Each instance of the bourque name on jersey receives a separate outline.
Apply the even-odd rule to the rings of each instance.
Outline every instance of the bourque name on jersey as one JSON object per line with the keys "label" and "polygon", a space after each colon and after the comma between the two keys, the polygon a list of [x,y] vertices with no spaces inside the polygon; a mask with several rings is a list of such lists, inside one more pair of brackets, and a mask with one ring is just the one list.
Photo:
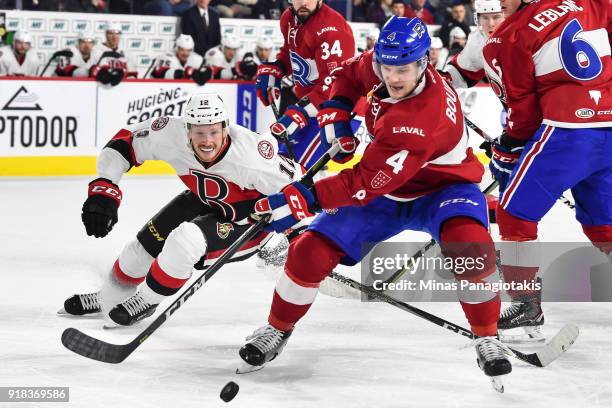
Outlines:
{"label": "bourque name on jersey", "polygon": [[550,8],[543,11],[534,16],[532,20],[535,20],[536,24],[532,23],[529,23],[528,26],[537,32],[541,31],[564,15],[570,12],[578,12],[583,11],[583,8],[575,4],[575,2],[571,0],[564,0],[561,4],[555,7]]}

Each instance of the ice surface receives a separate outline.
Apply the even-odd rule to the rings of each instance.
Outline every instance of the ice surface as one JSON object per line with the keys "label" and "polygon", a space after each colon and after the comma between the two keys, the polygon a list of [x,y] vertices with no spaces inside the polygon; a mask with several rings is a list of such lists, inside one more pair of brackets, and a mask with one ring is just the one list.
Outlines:
{"label": "ice surface", "polygon": [[[0,312],[0,386],[70,386],[70,403],[14,404],[18,406],[99,407],[190,407],[197,408],[225,406],[218,394],[230,379],[240,384],[240,391],[230,406],[251,408],[336,407],[572,407],[612,407],[612,304],[545,304],[547,323],[543,331],[551,337],[564,323],[575,322],[581,327],[580,337],[571,350],[547,368],[534,368],[513,359],[514,371],[505,378],[506,394],[497,394],[475,364],[475,353],[464,338],[390,306],[321,296],[295,331],[282,356],[260,372],[239,376],[233,374],[244,337],[266,322],[275,281],[255,268],[253,259],[224,268],[178,311],[175,315],[121,365],[110,365],[89,360],[65,350],[60,341],[61,332],[70,325],[102,339],[118,343],[128,342],[144,326],[103,332],[100,320],[60,318],[55,314],[66,297],[79,291],[94,290],[122,247],[159,208],[184,188],[175,177],[127,178],[121,184],[125,196],[119,212],[119,223],[106,239],[87,238],[79,216],[88,181],[83,178],[2,180],[0,244]],[[541,240],[585,241],[571,212],[560,203],[541,224]],[[415,305],[463,325],[467,325],[458,304],[422,303]],[[428,240],[426,234],[410,234],[400,238]]]}

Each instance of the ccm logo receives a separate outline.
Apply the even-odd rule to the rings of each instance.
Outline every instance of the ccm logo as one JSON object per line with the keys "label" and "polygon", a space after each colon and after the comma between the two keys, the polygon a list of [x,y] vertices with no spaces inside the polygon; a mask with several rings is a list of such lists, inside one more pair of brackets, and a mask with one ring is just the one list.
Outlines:
{"label": "ccm logo", "polygon": [[121,199],[121,195],[119,191],[111,187],[101,186],[96,186],[92,188],[92,193],[97,193],[104,194]]}
{"label": "ccm logo", "polygon": [[464,203],[474,205],[472,206],[476,206],[480,205],[478,203],[466,198],[458,198],[454,199],[448,200],[442,202],[439,206],[439,208],[441,208],[450,204]]}
{"label": "ccm logo", "polygon": [[266,74],[275,73],[279,70],[277,68],[263,67],[259,70],[260,75],[261,74]]}
{"label": "ccm logo", "polygon": [[291,207],[294,209],[293,213],[296,218],[300,220],[307,218],[307,216],[303,209],[301,201],[297,195],[290,195]]}

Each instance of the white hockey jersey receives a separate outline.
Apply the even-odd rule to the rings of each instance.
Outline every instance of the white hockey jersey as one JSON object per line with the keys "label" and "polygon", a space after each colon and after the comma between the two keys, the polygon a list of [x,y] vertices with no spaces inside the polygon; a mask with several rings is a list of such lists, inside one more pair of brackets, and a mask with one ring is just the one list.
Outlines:
{"label": "white hockey jersey", "polygon": [[155,68],[153,71],[152,76],[159,78],[174,79],[174,74],[176,70],[185,70],[188,66],[195,70],[199,69],[201,66],[203,61],[203,57],[194,52],[191,53],[185,65],[182,65],[175,53],[169,52],[159,57]]}
{"label": "white hockey jersey", "polygon": [[263,196],[278,192],[286,185],[302,176],[301,166],[279,155],[277,141],[270,135],[261,135],[239,125],[230,125],[228,129],[229,145],[213,163],[202,163],[195,155],[190,146],[185,122],[182,117],[161,117],[128,126],[119,131],[100,153],[97,162],[97,171],[100,176],[118,184],[123,174],[133,166],[137,166],[148,160],[163,160],[172,166],[183,183],[206,204],[215,209],[222,217],[234,221],[242,220],[252,213],[256,201]]}
{"label": "white hockey jersey", "polygon": [[82,54],[76,46],[71,46],[67,49],[73,53],[73,57],[59,57],[55,72],[57,76],[59,71],[63,72],[63,76],[82,77],[88,77],[90,74],[90,69],[94,66],[97,61],[93,52],[90,55],[87,61],[84,60]]}
{"label": "white hockey jersey", "polygon": [[236,66],[239,61],[240,53],[236,51],[234,58],[228,62],[224,54],[222,49],[222,45],[220,45],[210,49],[206,52],[204,57],[205,59],[206,65],[220,67],[221,69],[219,79],[233,79],[235,75],[232,69]]}
{"label": "white hockey jersey", "polygon": [[[119,49],[113,49],[102,43],[100,44],[96,44],[92,52],[92,57],[94,60],[94,64],[101,66],[106,66],[117,69],[126,69],[126,76],[137,77],[137,71],[135,61],[132,55],[125,52]],[[107,57],[101,58],[103,54],[108,51],[114,51],[121,55],[121,58],[115,58]]]}
{"label": "white hockey jersey", "polygon": [[27,52],[24,60],[21,65],[17,60],[14,51],[11,46],[5,46],[0,48],[0,76],[37,76],[42,68],[42,62],[36,53],[31,49]]}
{"label": "white hockey jersey", "polygon": [[479,29],[471,32],[464,48],[459,54],[457,54],[449,61],[444,70],[451,75],[453,88],[467,88],[474,85],[485,77],[484,64],[483,49],[486,41],[485,37]]}

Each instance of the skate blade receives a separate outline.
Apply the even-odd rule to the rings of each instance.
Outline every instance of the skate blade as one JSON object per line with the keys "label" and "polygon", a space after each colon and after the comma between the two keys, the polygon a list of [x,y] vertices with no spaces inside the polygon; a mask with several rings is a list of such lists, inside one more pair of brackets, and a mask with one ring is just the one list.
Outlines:
{"label": "skate blade", "polygon": [[546,341],[546,337],[542,334],[539,325],[534,327],[523,327],[524,333],[520,334],[511,334],[507,333],[507,330],[499,330],[499,335],[500,339],[503,343],[516,344],[527,344],[542,343]]}
{"label": "skate blade", "polygon": [[65,318],[71,318],[86,319],[99,318],[101,313],[102,312],[91,313],[80,315],[74,315],[69,313],[63,308],[62,308],[57,311],[57,315],[62,317]]}
{"label": "skate blade", "polygon": [[123,326],[113,322],[114,321],[105,321],[105,322],[102,327],[106,330],[111,330],[120,328],[125,327],[130,327],[128,326]]}
{"label": "skate blade", "polygon": [[264,365],[258,366],[254,366],[249,364],[245,362],[242,362],[236,370],[235,373],[238,374],[246,374],[258,371],[264,368],[266,366]]}
{"label": "skate blade", "polygon": [[505,389],[502,380],[502,376],[494,376],[490,377],[492,388],[493,386],[494,390],[500,393],[504,393]]}

